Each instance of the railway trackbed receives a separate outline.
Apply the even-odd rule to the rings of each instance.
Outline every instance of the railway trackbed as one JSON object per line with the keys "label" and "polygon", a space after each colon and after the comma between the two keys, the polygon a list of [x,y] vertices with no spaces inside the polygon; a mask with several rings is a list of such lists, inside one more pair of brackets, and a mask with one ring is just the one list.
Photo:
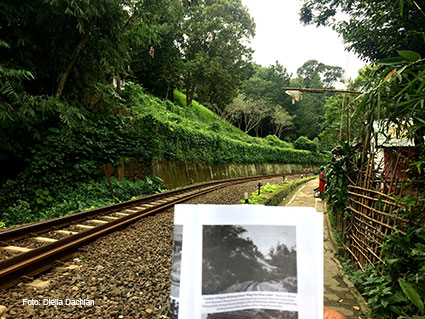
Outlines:
{"label": "railway trackbed", "polygon": [[228,186],[282,175],[274,175],[270,176],[260,176],[208,182],[190,186],[113,205],[74,214],[54,219],[27,225],[0,232],[0,247],[2,259],[0,261],[0,288],[7,288],[19,282],[20,278],[26,276],[33,276],[51,267],[58,260],[64,259],[73,253],[79,247],[99,237],[127,226],[145,216],[153,214],[171,207],[177,204],[213,191]]}

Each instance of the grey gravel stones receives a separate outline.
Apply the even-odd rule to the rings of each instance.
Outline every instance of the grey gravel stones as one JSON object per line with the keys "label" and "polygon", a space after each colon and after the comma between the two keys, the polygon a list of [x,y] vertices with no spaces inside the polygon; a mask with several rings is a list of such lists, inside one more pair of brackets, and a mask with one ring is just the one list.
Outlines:
{"label": "grey gravel stones", "polygon": [[[63,264],[41,275],[37,279],[50,282],[48,286],[34,287],[22,282],[15,286],[0,292],[0,318],[97,318],[168,318],[171,259],[173,228],[173,209],[148,217],[118,232],[112,233],[85,246]],[[191,200],[186,203],[239,204],[245,192],[254,192],[257,188],[258,181],[224,188]],[[93,300],[95,305],[67,305],[65,300]],[[282,182],[282,177],[261,181],[262,185]],[[41,304],[37,306],[23,304],[23,299],[32,300],[39,300]],[[62,300],[65,305],[56,305],[50,300]]]}

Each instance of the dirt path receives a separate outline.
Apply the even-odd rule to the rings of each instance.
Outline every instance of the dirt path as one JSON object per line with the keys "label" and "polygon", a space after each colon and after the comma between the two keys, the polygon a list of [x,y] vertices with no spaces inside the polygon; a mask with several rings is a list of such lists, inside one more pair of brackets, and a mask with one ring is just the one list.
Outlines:
{"label": "dirt path", "polygon": [[[356,289],[346,276],[345,273],[336,257],[336,252],[332,244],[328,228],[328,224],[324,217],[324,304],[346,315],[348,319],[364,319],[368,317],[362,313],[367,310],[366,306],[363,302]],[[318,212],[323,213],[325,210],[324,203],[319,199],[313,198],[313,192],[314,188],[318,187],[318,178],[301,186],[289,200],[285,206],[315,207]]]}

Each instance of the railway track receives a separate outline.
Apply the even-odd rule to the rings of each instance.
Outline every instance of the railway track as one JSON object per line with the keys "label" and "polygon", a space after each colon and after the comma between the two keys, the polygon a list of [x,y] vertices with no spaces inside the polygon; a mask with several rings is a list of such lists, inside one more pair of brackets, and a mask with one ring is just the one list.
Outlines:
{"label": "railway track", "polygon": [[124,227],[146,216],[169,208],[177,204],[227,186],[268,178],[276,177],[281,175],[273,175],[269,176],[260,176],[208,182],[190,186],[121,203],[50,220],[23,226],[0,232],[0,246],[4,257],[0,262],[0,288],[7,288],[18,282],[22,276],[33,276],[51,267],[57,261],[65,258],[73,253],[79,247],[101,236]]}

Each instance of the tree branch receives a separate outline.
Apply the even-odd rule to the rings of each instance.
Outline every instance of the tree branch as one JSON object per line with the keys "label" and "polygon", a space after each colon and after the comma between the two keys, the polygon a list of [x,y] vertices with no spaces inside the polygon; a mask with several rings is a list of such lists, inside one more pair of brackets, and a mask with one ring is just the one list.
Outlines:
{"label": "tree branch", "polygon": [[96,17],[92,22],[88,30],[78,43],[74,51],[72,59],[69,61],[62,75],[61,76],[56,89],[55,97],[58,101],[59,100],[62,94],[65,85],[71,71],[80,52],[84,45],[87,41],[94,27],[94,26],[97,19]]}

